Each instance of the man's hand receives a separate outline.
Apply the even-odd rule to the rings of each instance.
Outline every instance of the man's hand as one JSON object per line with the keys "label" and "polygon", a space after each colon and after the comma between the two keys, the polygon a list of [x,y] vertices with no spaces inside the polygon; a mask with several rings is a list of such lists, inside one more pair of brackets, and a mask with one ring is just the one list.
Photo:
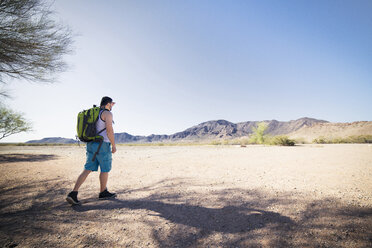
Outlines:
{"label": "man's hand", "polygon": [[115,145],[113,145],[112,148],[112,153],[115,153],[117,150]]}

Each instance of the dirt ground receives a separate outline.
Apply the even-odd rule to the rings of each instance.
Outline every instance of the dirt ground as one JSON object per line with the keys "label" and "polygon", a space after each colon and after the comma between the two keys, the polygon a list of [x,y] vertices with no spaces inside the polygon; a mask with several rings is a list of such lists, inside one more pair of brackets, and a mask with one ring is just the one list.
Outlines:
{"label": "dirt ground", "polygon": [[119,146],[117,153],[113,155],[113,168],[110,174],[108,189],[119,194],[116,200],[97,200],[99,188],[98,173],[92,173],[79,191],[79,198],[84,205],[71,207],[64,198],[72,188],[85,163],[85,147],[0,147],[0,247],[7,247],[372,247],[372,145],[304,145],[292,147],[248,146],[244,148],[236,146],[177,146],[139,147]]}

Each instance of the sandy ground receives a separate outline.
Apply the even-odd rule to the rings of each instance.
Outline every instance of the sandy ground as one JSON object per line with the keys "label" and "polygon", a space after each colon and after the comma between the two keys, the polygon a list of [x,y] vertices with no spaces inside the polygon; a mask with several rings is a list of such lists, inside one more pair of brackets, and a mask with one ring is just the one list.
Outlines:
{"label": "sandy ground", "polygon": [[113,168],[109,180],[109,190],[119,194],[116,200],[97,201],[99,186],[98,173],[91,174],[78,193],[84,205],[72,207],[65,201],[66,194],[70,191],[85,162],[85,147],[0,147],[0,217],[0,247],[246,247],[372,247],[372,145],[343,145],[306,145],[291,147],[250,146],[246,147],[224,146],[136,147],[120,146],[114,157]]}

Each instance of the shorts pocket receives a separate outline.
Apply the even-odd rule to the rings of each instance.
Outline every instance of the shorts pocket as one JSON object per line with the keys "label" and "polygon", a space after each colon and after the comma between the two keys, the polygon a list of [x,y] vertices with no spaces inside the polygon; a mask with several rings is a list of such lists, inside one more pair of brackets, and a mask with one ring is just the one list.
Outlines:
{"label": "shorts pocket", "polygon": [[111,170],[112,158],[111,153],[107,154],[106,154],[102,160],[101,169],[101,171],[108,172]]}

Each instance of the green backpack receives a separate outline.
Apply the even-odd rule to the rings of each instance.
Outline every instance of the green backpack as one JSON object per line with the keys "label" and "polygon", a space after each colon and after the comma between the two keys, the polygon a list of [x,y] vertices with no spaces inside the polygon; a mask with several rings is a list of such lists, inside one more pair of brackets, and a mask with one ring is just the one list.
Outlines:
{"label": "green backpack", "polygon": [[96,123],[98,120],[100,111],[103,110],[99,107],[95,107],[97,106],[95,105],[92,106],[94,107],[87,110],[84,110],[78,113],[77,124],[77,137],[83,142],[100,142],[99,146],[96,153],[94,155],[92,161],[94,161],[96,156],[98,153],[101,147],[103,140],[103,136],[99,135],[102,132],[107,128],[105,128],[97,132],[96,127]]}

